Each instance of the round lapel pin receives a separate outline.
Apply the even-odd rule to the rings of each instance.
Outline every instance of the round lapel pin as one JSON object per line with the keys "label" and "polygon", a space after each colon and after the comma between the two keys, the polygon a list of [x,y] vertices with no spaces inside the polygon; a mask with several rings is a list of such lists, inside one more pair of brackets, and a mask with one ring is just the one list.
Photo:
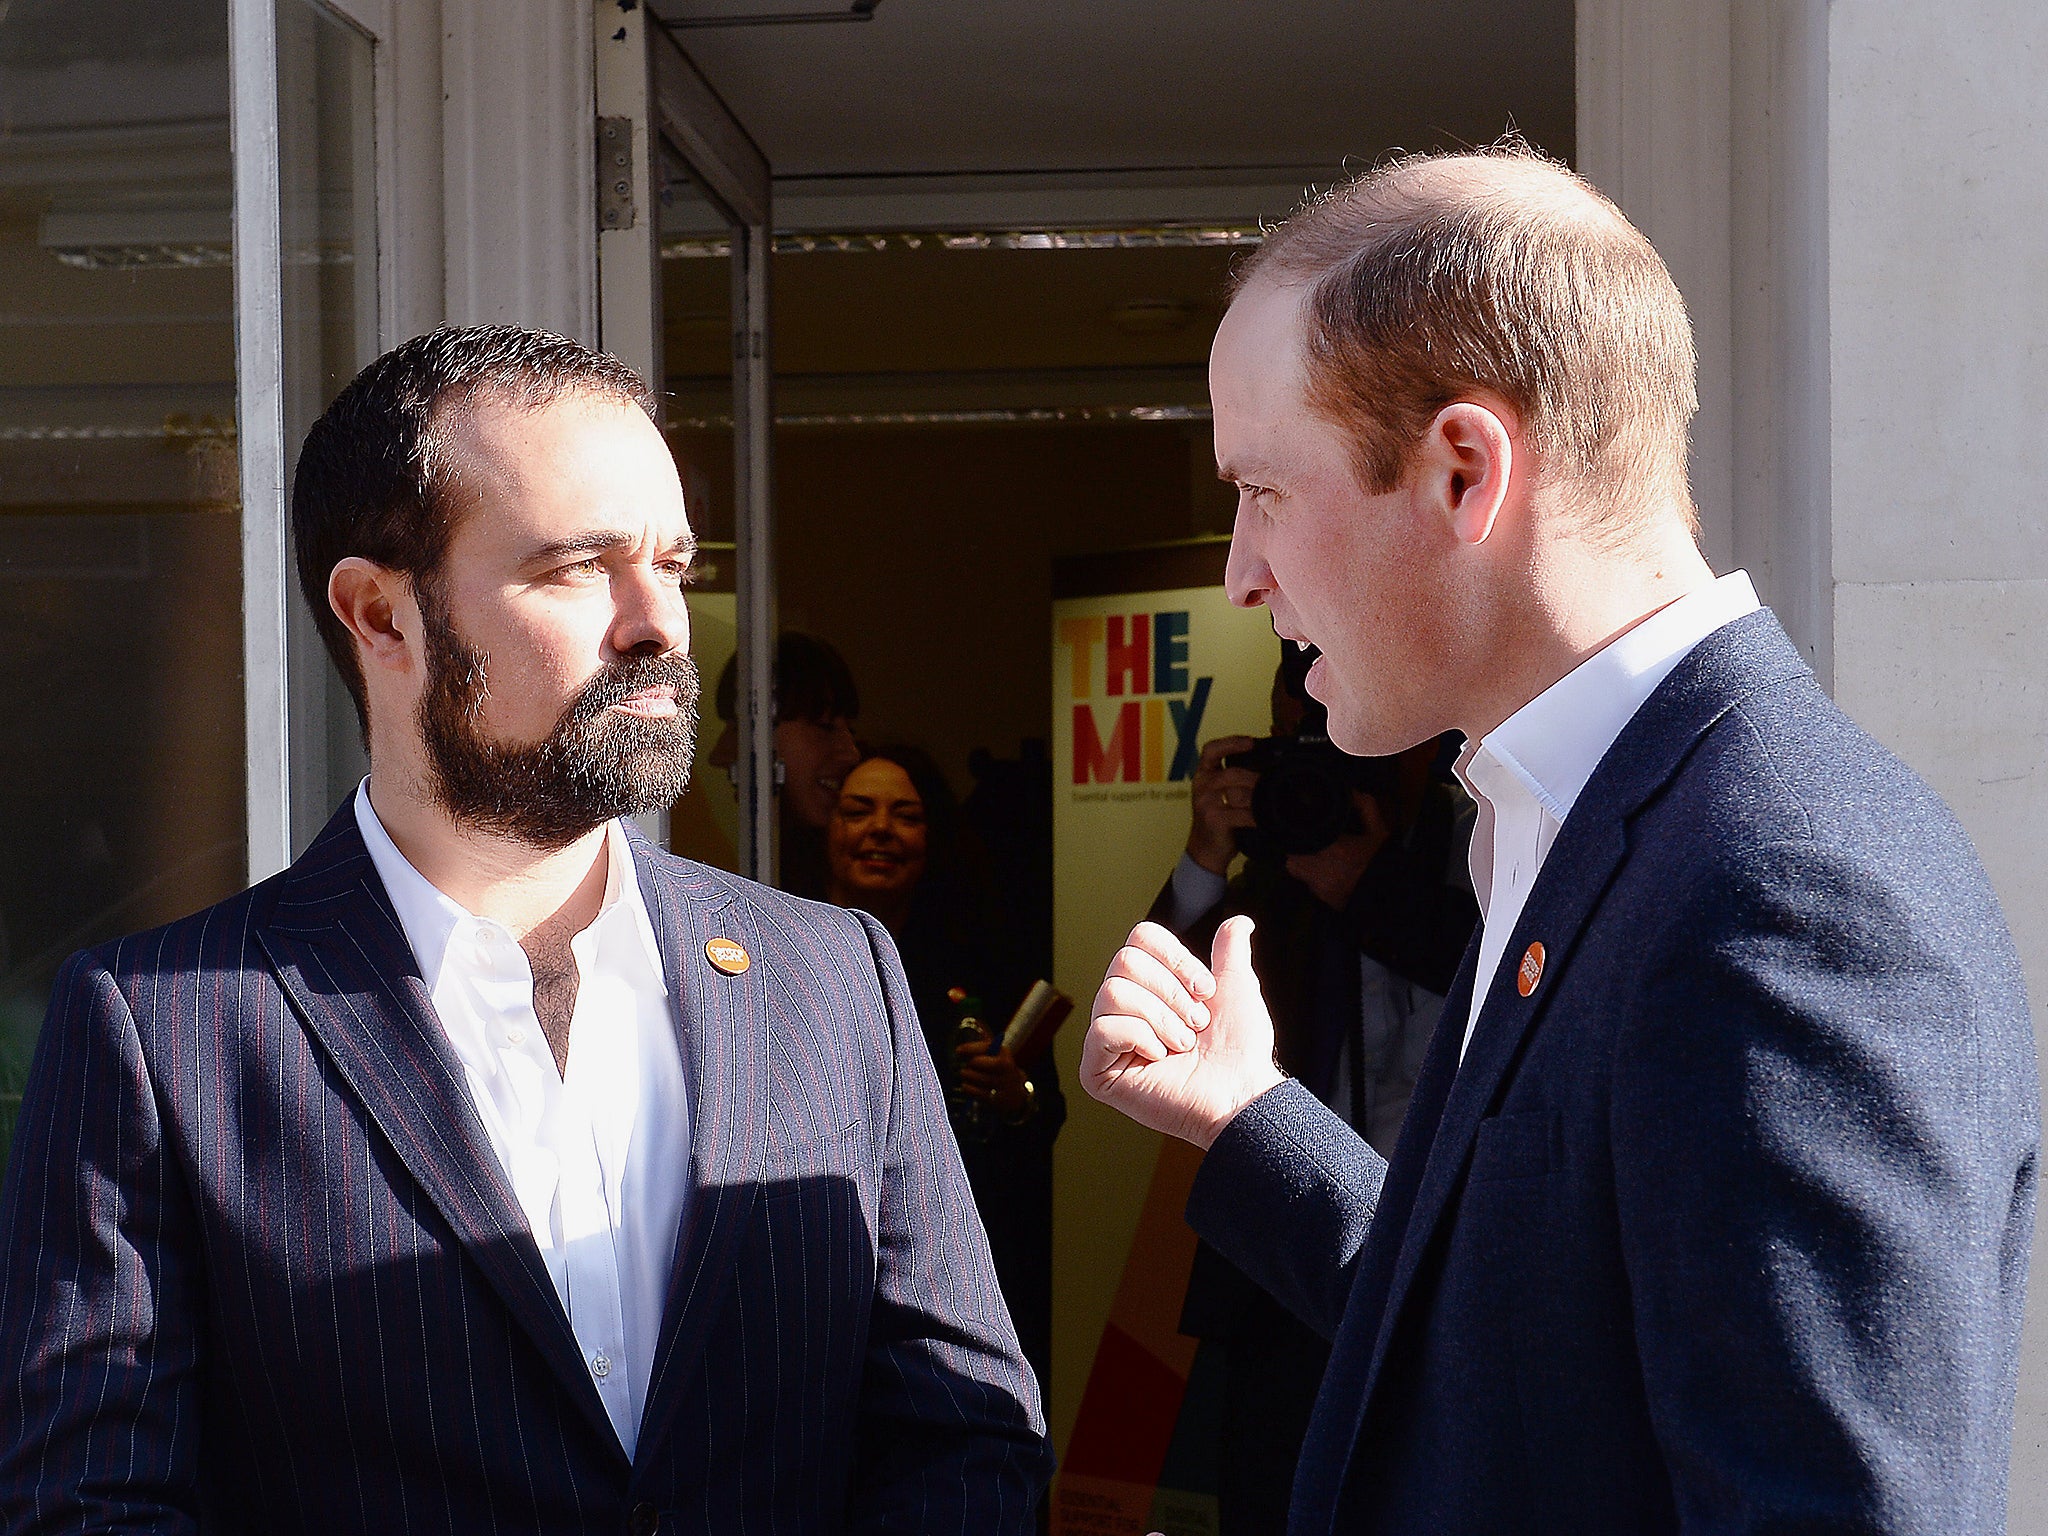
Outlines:
{"label": "round lapel pin", "polygon": [[1526,950],[1519,966],[1516,978],[1518,993],[1526,999],[1534,992],[1542,977],[1546,953],[1544,945],[1540,942],[1532,942]]}
{"label": "round lapel pin", "polygon": [[748,971],[751,963],[750,956],[744,947],[735,941],[723,938],[713,938],[706,942],[705,951],[707,958],[714,967],[727,975],[736,976]]}

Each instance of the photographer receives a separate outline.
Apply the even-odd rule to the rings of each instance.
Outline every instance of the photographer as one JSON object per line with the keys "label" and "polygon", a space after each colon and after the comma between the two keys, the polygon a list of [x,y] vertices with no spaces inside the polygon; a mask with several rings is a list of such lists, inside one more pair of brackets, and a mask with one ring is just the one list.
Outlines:
{"label": "photographer", "polygon": [[[1436,742],[1387,759],[1352,759],[1327,743],[1323,710],[1303,686],[1314,653],[1284,645],[1272,692],[1273,738],[1228,737],[1206,743],[1192,783],[1192,819],[1187,848],[1149,915],[1203,953],[1224,919],[1243,912],[1254,917],[1253,962],[1274,1019],[1278,1062],[1379,1150],[1391,1154],[1430,1034],[1478,917],[1466,867],[1470,808],[1441,772]],[[1223,1407],[1218,1463],[1222,1536],[1283,1530],[1296,1461],[1329,1351],[1326,1343],[1204,1244],[1191,1275],[1180,1328],[1222,1357]],[[1245,866],[1234,879],[1227,872],[1241,852]]]}

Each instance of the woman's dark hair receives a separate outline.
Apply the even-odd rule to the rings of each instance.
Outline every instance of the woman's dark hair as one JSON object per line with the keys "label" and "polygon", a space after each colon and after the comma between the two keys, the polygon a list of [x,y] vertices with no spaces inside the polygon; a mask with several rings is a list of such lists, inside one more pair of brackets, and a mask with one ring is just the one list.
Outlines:
{"label": "woman's dark hair", "polygon": [[451,469],[438,431],[447,411],[482,398],[531,412],[578,393],[612,399],[656,415],[655,399],[629,365],[565,337],[506,325],[443,328],[406,341],[369,364],[341,392],[309,431],[295,470],[290,504],[299,583],[314,622],[351,695],[367,739],[366,691],[350,633],[329,606],[326,587],[336,563],[352,555],[409,575],[418,589],[431,587],[454,531]]}
{"label": "woman's dark hair", "polygon": [[[828,642],[802,632],[784,631],[778,639],[774,671],[777,722],[800,720],[817,722],[832,718],[851,720],[859,717],[860,701],[851,671],[840,653]],[[717,718],[729,723],[736,718],[737,656],[728,659],[719,676],[715,696]]]}

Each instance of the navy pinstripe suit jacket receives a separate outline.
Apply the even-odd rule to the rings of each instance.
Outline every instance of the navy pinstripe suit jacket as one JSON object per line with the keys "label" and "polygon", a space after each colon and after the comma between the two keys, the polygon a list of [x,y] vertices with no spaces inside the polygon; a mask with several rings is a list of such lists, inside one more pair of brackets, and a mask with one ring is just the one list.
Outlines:
{"label": "navy pinstripe suit jacket", "polygon": [[[283,874],[195,917],[73,957],[60,977],[24,1101],[0,1218],[0,1510],[5,1530],[585,1533],[589,1531],[1025,1532],[1050,1464],[1034,1384],[1019,1353],[894,948],[877,924],[635,845],[636,864],[667,967],[693,1093],[692,1184],[636,1458],[627,1462],[520,1211],[495,1159],[383,888],[346,805],[301,860]],[[755,963],[731,978],[703,958],[709,938],[737,939]]]}

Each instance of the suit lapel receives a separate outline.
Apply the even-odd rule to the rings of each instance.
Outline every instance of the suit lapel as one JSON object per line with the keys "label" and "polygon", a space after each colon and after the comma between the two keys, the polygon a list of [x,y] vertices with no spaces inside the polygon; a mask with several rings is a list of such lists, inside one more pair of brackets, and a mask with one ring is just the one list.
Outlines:
{"label": "suit lapel", "polygon": [[[691,1142],[690,1188],[682,1218],[636,1455],[643,1461],[668,1431],[734,1268],[731,1255],[752,1214],[767,1142],[770,1103],[768,977],[779,943],[763,930],[753,904],[732,901],[730,887],[681,861],[664,858],[634,831],[634,859],[668,979],[690,1092]],[[705,945],[716,938],[741,944],[752,962],[736,976],[710,964]]]}
{"label": "suit lapel", "polygon": [[432,1009],[418,966],[358,831],[351,802],[344,805],[300,861],[287,873],[257,934],[286,995],[371,1118],[606,1444],[619,1445],[535,1243],[475,1109],[457,1059]]}
{"label": "suit lapel", "polygon": [[[1561,830],[1490,979],[1471,975],[1475,954],[1469,954],[1460,981],[1488,987],[1463,1063],[1456,1060],[1470,992],[1453,985],[1423,1077],[1441,1065],[1451,1074],[1432,1136],[1420,1080],[1372,1235],[1384,1238],[1362,1283],[1384,1273],[1383,1300],[1368,1312],[1376,1335],[1351,1432],[1357,1434],[1414,1278],[1463,1181],[1481,1123],[1497,1102],[1530,1031],[1564,982],[1573,953],[1626,856],[1629,818],[1675,775],[1698,740],[1748,693],[1810,673],[1768,610],[1733,622],[1702,641],[1644,704],[1603,759]],[[1513,980],[1532,941],[1546,948],[1540,981],[1526,998]],[[1408,1208],[1407,1171],[1419,1166]]]}

